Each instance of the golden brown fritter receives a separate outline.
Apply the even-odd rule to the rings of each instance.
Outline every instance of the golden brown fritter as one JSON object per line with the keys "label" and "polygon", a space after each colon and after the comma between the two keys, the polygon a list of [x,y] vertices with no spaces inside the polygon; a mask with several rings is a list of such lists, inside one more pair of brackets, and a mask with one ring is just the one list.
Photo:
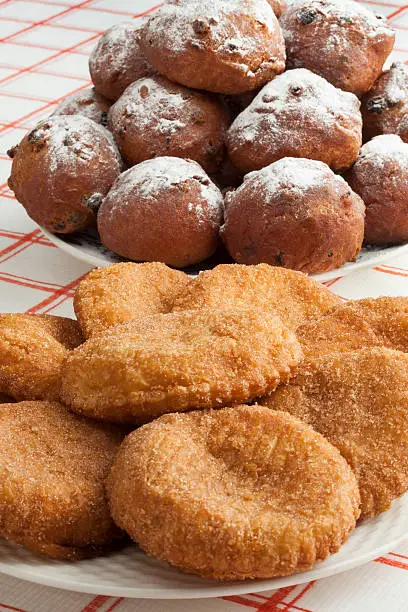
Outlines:
{"label": "golden brown fritter", "polygon": [[334,353],[323,356],[304,365],[299,373],[289,385],[281,387],[268,398],[259,400],[262,404],[279,411],[287,411],[305,421],[337,447],[348,462],[357,477],[361,496],[361,519],[368,519],[388,509],[394,499],[408,490],[408,355],[399,351],[378,347],[338,354]]}
{"label": "golden brown fritter", "polygon": [[189,89],[168,80],[164,77],[158,75],[139,79],[130,85],[109,111],[108,124],[123,158],[127,164],[131,166],[156,157],[169,156],[194,160],[208,173],[217,173],[224,159],[226,132],[230,123],[230,117],[221,100],[210,94]]}
{"label": "golden brown fritter", "polygon": [[408,65],[400,61],[392,64],[390,68],[382,73],[373,86],[363,98],[361,104],[361,110],[363,118],[363,135],[365,142],[380,134],[397,134],[406,142],[408,142],[408,134],[405,127],[408,117]]}
{"label": "golden brown fritter", "polygon": [[111,102],[99,93],[93,88],[82,89],[62,100],[51,115],[82,115],[104,126],[107,126],[107,117]]}
{"label": "golden brown fritter", "polygon": [[126,438],[118,454],[108,480],[108,495],[114,520],[148,553],[185,571],[220,580],[230,580],[272,577],[307,570],[316,562],[337,551],[354,527],[359,513],[359,492],[354,475],[338,451],[320,435],[299,420],[281,412],[274,412],[258,406],[241,406],[214,411],[205,411],[167,415],[135,431]]}
{"label": "golden brown fritter", "polygon": [[381,297],[355,300],[334,308],[320,317],[301,326],[297,331],[297,336],[303,347],[305,357],[309,359],[333,352],[342,352],[359,349],[364,347],[383,346],[408,353],[408,297]]}
{"label": "golden brown fritter", "polygon": [[155,315],[113,328],[93,337],[69,355],[65,363],[62,378],[62,399],[73,411],[98,419],[136,424],[149,421],[161,414],[197,408],[212,408],[253,399],[274,389],[280,382],[288,380],[303,355],[294,333],[285,327],[279,318],[267,311],[248,310],[190,311]]}
{"label": "golden brown fritter", "polygon": [[104,247],[131,261],[140,262],[161,262],[177,268],[183,268],[200,263],[214,254],[220,242],[219,232],[223,216],[223,197],[219,188],[215,185],[197,162],[187,159],[165,156],[146,160],[134,166],[122,174],[114,184],[99,209],[97,223],[100,239]]}
{"label": "golden brown fritter", "polygon": [[60,388],[60,373],[61,365],[70,350],[78,346],[82,341],[79,325],[76,321],[66,318],[48,315],[0,314],[0,392],[9,395],[17,400],[58,400]]}
{"label": "golden brown fritter", "polygon": [[93,334],[105,330],[115,325],[128,322],[136,318],[158,313],[166,313],[171,309],[174,299],[187,285],[189,277],[181,271],[173,270],[160,262],[139,264],[131,263],[120,263],[92,270],[78,285],[74,299],[75,312],[85,338],[89,338]]}
{"label": "golden brown fritter", "polygon": [[0,535],[24,546],[35,552],[54,558],[76,559],[95,554],[121,535],[111,519],[105,494],[105,481],[122,437],[114,428],[90,422],[70,413],[61,404],[42,402],[22,402],[0,405]]}
{"label": "golden brown fritter", "polygon": [[341,304],[340,299],[326,288],[301,272],[275,267],[265,264],[250,266],[225,264],[218,266],[212,270],[203,272],[196,278],[191,280],[188,286],[175,300],[173,311],[195,309],[200,310],[205,309],[217,310],[230,306],[267,310],[279,316],[287,327],[295,329],[309,319],[324,313],[331,308]]}

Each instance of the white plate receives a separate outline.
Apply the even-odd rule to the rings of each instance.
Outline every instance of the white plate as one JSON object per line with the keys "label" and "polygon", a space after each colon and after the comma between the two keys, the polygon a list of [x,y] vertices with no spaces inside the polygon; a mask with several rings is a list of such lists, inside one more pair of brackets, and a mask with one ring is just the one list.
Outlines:
{"label": "white plate", "polygon": [[0,572],[33,582],[74,591],[123,597],[162,599],[182,599],[215,597],[265,591],[302,583],[336,574],[359,566],[390,550],[408,535],[408,494],[394,502],[392,508],[375,519],[362,524],[352,533],[349,540],[339,552],[318,564],[310,571],[288,577],[265,580],[223,583],[206,580],[182,573],[145,555],[136,547],[129,547],[121,551],[104,557],[73,563],[44,560],[19,547],[5,541],[0,541]]}
{"label": "white plate", "polygon": [[[119,256],[106,249],[101,243],[96,230],[87,230],[75,234],[65,235],[55,235],[42,228],[45,235],[58,247],[72,256],[93,266],[102,267],[125,260]],[[408,243],[404,245],[362,249],[356,262],[346,264],[340,268],[313,276],[317,281],[324,282],[351,273],[364,268],[376,266],[408,250]],[[202,270],[211,268],[218,263],[222,263],[225,259],[215,256],[210,259],[195,266],[191,267],[185,270],[193,275]]]}

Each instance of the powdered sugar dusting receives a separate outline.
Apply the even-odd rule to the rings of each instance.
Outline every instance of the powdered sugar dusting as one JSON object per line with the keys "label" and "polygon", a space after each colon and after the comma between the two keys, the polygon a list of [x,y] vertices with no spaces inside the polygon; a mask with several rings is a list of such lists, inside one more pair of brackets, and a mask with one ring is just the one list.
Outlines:
{"label": "powdered sugar dusting", "polygon": [[[326,20],[324,25],[328,28],[328,32],[318,40],[320,53],[333,53],[340,54],[349,53],[351,41],[347,28],[357,21],[363,22],[365,35],[373,43],[388,37],[392,30],[387,21],[353,0],[291,0],[290,5],[290,13],[284,14],[281,23],[282,31],[286,42],[290,43],[293,39],[293,33],[291,27],[293,12],[303,9],[315,12]],[[297,59],[294,58],[294,65]]]}
{"label": "powdered sugar dusting", "polygon": [[121,163],[121,158],[110,132],[100,125],[81,115],[56,115],[40,122],[27,136],[29,142],[35,147],[42,147],[44,143],[47,148],[47,153],[51,178],[58,169],[62,168],[67,173],[71,171],[75,173],[81,163],[89,163],[100,155],[101,147],[108,147],[117,158],[119,166]]}
{"label": "powdered sugar dusting", "polygon": [[373,173],[381,172],[384,167],[389,164],[393,164],[397,162],[399,166],[407,172],[406,180],[408,185],[408,143],[405,143],[398,135],[392,134],[378,135],[362,146],[356,166],[362,163],[371,165]]}
{"label": "powdered sugar dusting", "polygon": [[122,208],[133,204],[135,197],[141,197],[152,201],[152,207],[157,198],[163,198],[163,191],[192,180],[199,185],[202,198],[206,202],[190,202],[187,207],[187,212],[195,215],[200,223],[211,222],[219,225],[222,216],[223,204],[223,198],[221,192],[209,178],[199,164],[193,161],[179,158],[164,156],[145,161],[129,169],[120,176],[113,186],[109,194],[116,204],[110,207],[109,214],[112,218],[116,214],[118,207]]}
{"label": "powdered sugar dusting", "polygon": [[183,128],[187,125],[174,117],[182,115],[190,116],[191,96],[181,94],[185,91],[187,95],[189,91],[160,77],[138,79],[128,87],[115,105],[111,108],[110,114],[114,123],[119,119],[119,115],[122,114],[131,120],[133,116],[137,118],[137,125],[140,130],[153,128],[163,134],[170,135]]}
{"label": "powdered sugar dusting", "polygon": [[322,184],[328,180],[340,181],[344,184],[347,184],[340,176],[336,175],[323,163],[318,161],[301,158],[286,157],[258,171],[251,172],[245,176],[243,185],[240,189],[244,189],[250,184],[252,189],[261,190],[265,199],[265,203],[268,204],[269,198],[275,197],[277,192],[283,190],[295,196],[302,196],[310,190],[320,188]]}
{"label": "powdered sugar dusting", "polygon": [[257,143],[261,146],[278,146],[282,143],[294,142],[300,147],[303,139],[313,138],[312,125],[321,130],[323,126],[328,137],[338,128],[341,116],[352,121],[359,118],[360,103],[354,94],[342,91],[332,85],[328,81],[306,69],[294,69],[277,76],[261,90],[251,103],[234,121],[229,132],[229,139],[233,148],[250,143]]}
{"label": "powdered sugar dusting", "polygon": [[106,56],[109,56],[109,72],[120,71],[127,67],[130,59],[134,56],[135,50],[139,48],[139,42],[140,34],[144,25],[143,21],[133,22],[122,22],[114,25],[104,32],[90,56],[89,61],[91,69],[98,70],[105,68],[104,63],[106,60]]}
{"label": "powdered sugar dusting", "polygon": [[401,62],[393,64],[387,74],[388,78],[387,79],[386,93],[387,101],[393,105],[396,105],[402,103],[408,108],[408,66]]}
{"label": "powdered sugar dusting", "polygon": [[155,37],[160,37],[161,44],[169,51],[170,55],[185,51],[191,45],[198,47],[204,45],[202,38],[203,31],[208,33],[216,53],[229,54],[238,54],[241,58],[239,62],[243,67],[244,71],[248,71],[250,62],[245,62],[246,58],[250,58],[259,48],[257,37],[245,35],[242,31],[242,21],[250,17],[267,28],[271,32],[276,31],[276,19],[272,9],[266,0],[169,0],[150,19],[146,28],[146,38]]}

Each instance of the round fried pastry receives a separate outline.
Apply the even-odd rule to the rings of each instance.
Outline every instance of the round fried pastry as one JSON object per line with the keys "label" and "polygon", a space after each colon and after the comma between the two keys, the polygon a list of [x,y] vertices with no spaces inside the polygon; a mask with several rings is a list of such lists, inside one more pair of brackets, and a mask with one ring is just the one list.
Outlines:
{"label": "round fried pastry", "polygon": [[115,455],[119,447],[122,436],[113,428],[90,422],[70,413],[66,408],[56,403],[30,401],[18,403],[0,405],[0,535],[45,556],[72,560],[96,554],[122,535],[111,519],[105,494],[105,482]]}
{"label": "round fried pastry", "polygon": [[117,100],[129,85],[140,78],[154,74],[155,70],[148,62],[140,47],[140,39],[144,24],[144,20],[117,23],[104,32],[89,57],[89,71],[96,90],[110,100]]}
{"label": "round fried pastry", "polygon": [[275,388],[279,383],[288,379],[303,356],[293,331],[289,331],[275,315],[257,309],[243,310],[191,311],[155,315],[112,328],[91,338],[69,356],[64,364],[62,390],[63,401],[74,411],[98,419],[137,424],[151,420],[162,414],[196,408],[210,408],[250,400]]}
{"label": "round fried pastry", "polygon": [[235,264],[222,264],[211,270],[202,272],[198,277],[191,279],[185,290],[174,301],[173,311],[196,310],[210,309],[215,310],[234,305],[238,308],[253,308],[274,313],[280,317],[285,326],[291,329],[296,329],[311,318],[318,316],[332,308],[341,304],[340,299],[325,287],[303,273],[287,269],[274,267],[267,264],[261,264],[250,266]]}
{"label": "round fried pastry", "polygon": [[223,214],[223,198],[221,192],[196,161],[167,156],[147,160],[131,168],[119,176],[103,201],[98,213],[98,229],[103,245],[121,256],[134,261],[159,261],[178,268],[183,268],[200,262],[208,258],[215,252],[219,242],[219,232]]}
{"label": "round fried pastry", "polygon": [[348,0],[296,0],[290,2],[280,21],[286,44],[288,67],[293,68],[305,67],[325,78],[335,86],[360,96],[370,89],[380,74],[384,63],[393,47],[396,34],[383,15],[371,11],[359,3]]}
{"label": "round fried pastry", "polygon": [[297,329],[297,336],[303,348],[306,359],[310,359],[333,352],[345,352],[365,347],[382,346],[408,352],[408,297],[381,297],[379,298],[367,298],[359,300],[352,300],[346,304],[334,308],[320,317],[305,324]]}
{"label": "round fried pastry", "polygon": [[246,264],[266,263],[312,274],[316,274],[335,269],[350,261],[355,261],[361,249],[364,236],[365,205],[360,196],[353,192],[343,178],[331,171],[327,165],[315,160],[286,157],[260,170],[248,174],[239,188],[226,194],[225,201],[225,220],[220,232],[228,252],[237,263]]}
{"label": "round fried pastry", "polygon": [[399,351],[378,347],[356,351],[326,354],[305,364],[291,382],[259,402],[275,410],[286,411],[302,419],[338,448],[355,473],[361,494],[361,519],[369,519],[388,509],[394,499],[407,491],[408,487],[408,355]]}
{"label": "round fried pastry", "polygon": [[338,451],[321,436],[299,420],[285,413],[274,412],[258,406],[241,406],[219,410],[167,415],[139,429],[126,438],[119,452],[108,480],[108,494],[114,519],[146,552],[187,572],[221,580],[237,580],[278,576],[307,570],[316,562],[337,551],[353,529],[359,513],[359,495],[354,475]]}
{"label": "round fried pastry", "polygon": [[52,114],[52,116],[57,115],[82,115],[92,120],[101,125],[106,126],[108,113],[111,103],[110,101],[100,94],[93,88],[87,88],[89,89],[82,90],[63,99]]}
{"label": "round fried pastry", "polygon": [[285,47],[283,37],[276,16],[266,0],[169,0],[158,9],[148,21],[142,34],[141,45],[146,57],[157,70],[171,80],[192,88],[228,94],[240,94],[260,87],[285,69]]}
{"label": "round fried pastry", "polygon": [[6,314],[0,314],[0,392],[11,396],[16,400],[46,400],[53,401],[59,399],[61,366],[69,351],[80,345],[82,341],[81,331],[76,321],[66,318],[48,315]]}
{"label": "round fried pastry", "polygon": [[172,269],[163,264],[154,262],[142,264],[128,263],[113,264],[104,268],[94,269],[79,283],[74,296],[74,307],[77,318],[85,338],[119,324],[128,322],[134,319],[152,314],[169,312],[177,295],[187,286],[189,279],[187,275],[180,271]]}
{"label": "round fried pastry", "polygon": [[140,79],[130,85],[110,110],[108,118],[109,127],[114,136],[119,149],[128,165],[133,165],[152,158],[163,156],[187,158],[198,162],[206,172],[215,173],[221,165],[225,152],[225,135],[230,123],[229,115],[219,100],[210,94],[194,91],[172,82],[161,76],[154,76]]}
{"label": "round fried pastry", "polygon": [[397,134],[408,143],[408,133],[405,134],[404,123],[408,122],[408,65],[402,62],[394,62],[388,70],[383,72],[372,88],[363,98],[361,108],[363,119],[363,134],[366,141],[378,135],[389,133]]}
{"label": "round fried pastry", "polygon": [[101,125],[82,115],[55,115],[40,122],[22,140],[20,144],[9,152],[13,159],[9,187],[34,221],[52,233],[71,233],[85,228],[95,221],[95,212],[111,186],[122,170],[122,161],[112,135]]}
{"label": "round fried pastry", "polygon": [[377,136],[363,146],[355,163],[347,174],[347,179],[351,187],[363,200],[366,206],[364,240],[366,244],[382,245],[387,244],[399,244],[408,240],[408,142],[404,142],[398,135],[390,134]]}
{"label": "round fried pastry", "polygon": [[290,157],[314,159],[325,163],[335,170],[342,170],[350,167],[357,158],[362,140],[362,121],[359,101],[355,95],[336,88],[323,78],[306,69],[298,69],[288,71],[276,77],[262,89],[247,108],[235,118],[227,134],[227,144],[229,155],[234,165],[244,173],[259,170],[280,159]]}

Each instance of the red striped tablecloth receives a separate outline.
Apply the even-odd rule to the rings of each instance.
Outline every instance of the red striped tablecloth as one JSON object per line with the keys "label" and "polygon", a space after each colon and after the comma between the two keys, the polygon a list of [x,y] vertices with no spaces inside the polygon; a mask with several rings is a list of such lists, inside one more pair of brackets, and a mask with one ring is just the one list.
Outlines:
{"label": "red striped tablecloth", "polygon": [[[40,119],[50,114],[62,98],[90,85],[87,58],[96,40],[104,29],[119,21],[139,17],[154,8],[156,0],[0,0],[0,285],[0,312],[12,311],[72,316],[72,296],[78,281],[90,268],[61,252],[47,240],[15,201],[7,186],[10,164],[5,151],[20,140],[24,133]],[[35,585],[0,575],[0,611],[31,612],[127,612],[135,610],[146,612],[205,612],[237,612],[245,608],[265,612],[378,612],[408,612],[408,543],[362,567],[330,578],[273,592],[190,602],[133,600],[80,594]],[[332,289],[345,299],[384,295],[408,295],[408,254],[375,268],[329,282]],[[398,1],[388,2],[378,0],[366,2],[369,7],[388,16],[398,33],[393,59],[405,60],[408,56],[408,5]]]}

